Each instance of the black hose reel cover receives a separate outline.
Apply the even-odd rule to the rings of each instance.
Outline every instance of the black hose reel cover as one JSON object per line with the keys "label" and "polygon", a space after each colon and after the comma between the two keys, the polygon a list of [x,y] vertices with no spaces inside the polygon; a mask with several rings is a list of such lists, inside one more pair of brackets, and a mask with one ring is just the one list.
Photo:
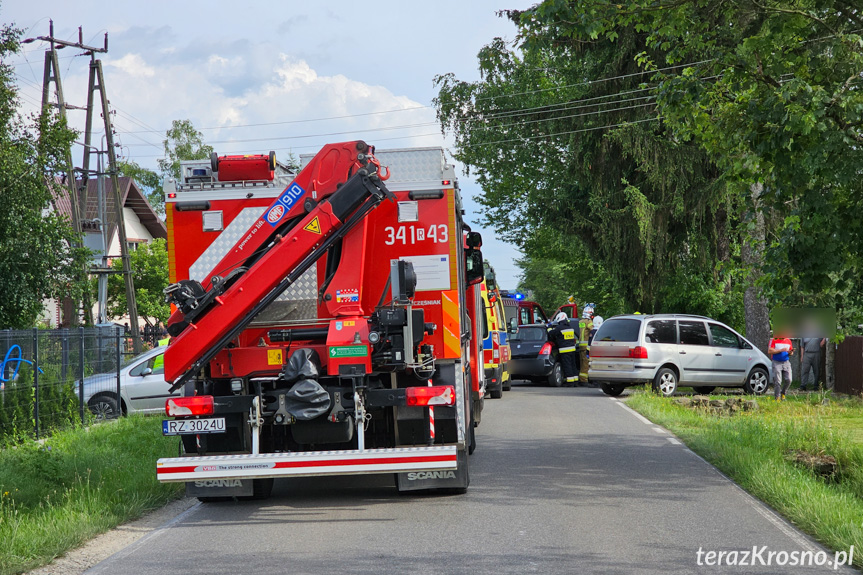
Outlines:
{"label": "black hose reel cover", "polygon": [[283,409],[299,421],[309,421],[329,412],[331,404],[330,394],[322,386],[312,379],[303,379],[293,385],[289,391],[285,393]]}
{"label": "black hose reel cover", "polygon": [[300,348],[293,353],[289,359],[288,363],[282,368],[282,379],[287,383],[293,383],[302,379],[317,380],[321,372],[321,364],[319,356],[315,350],[308,348]]}

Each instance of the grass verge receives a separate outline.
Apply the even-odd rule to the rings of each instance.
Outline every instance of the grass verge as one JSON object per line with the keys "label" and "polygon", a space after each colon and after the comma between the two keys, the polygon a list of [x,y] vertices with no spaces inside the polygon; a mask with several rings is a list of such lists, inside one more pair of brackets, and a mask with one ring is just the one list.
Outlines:
{"label": "grass verge", "polygon": [[[685,407],[648,392],[638,392],[628,397],[627,404],[646,417],[672,431],[694,451],[713,464],[747,491],[771,506],[797,526],[833,550],[847,551],[852,544],[856,550],[863,550],[863,438],[857,431],[863,428],[863,402],[858,398],[824,400],[824,395],[791,396],[783,403],[766,397],[758,398],[760,409],[731,415],[715,415],[702,408]],[[826,478],[790,460],[789,454],[794,451],[833,456],[837,462],[835,475]],[[856,566],[863,567],[863,552],[854,556]],[[717,394],[711,398],[724,399]]]}
{"label": "grass verge", "polygon": [[160,506],[182,494],[182,484],[160,484],[155,477],[155,461],[160,457],[176,455],[177,439],[162,437],[160,419],[132,416],[111,422],[58,433],[42,443],[30,442],[0,450],[0,575],[18,574],[45,564],[97,535]]}

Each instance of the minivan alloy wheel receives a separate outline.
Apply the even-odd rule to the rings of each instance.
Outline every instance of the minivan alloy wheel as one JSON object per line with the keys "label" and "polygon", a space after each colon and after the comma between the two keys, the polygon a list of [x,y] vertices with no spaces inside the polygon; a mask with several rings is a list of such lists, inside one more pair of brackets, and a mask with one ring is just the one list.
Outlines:
{"label": "minivan alloy wheel", "polygon": [[762,368],[756,366],[750,373],[744,386],[744,391],[749,394],[760,395],[766,392],[769,384],[768,373]]}
{"label": "minivan alloy wheel", "polygon": [[658,371],[654,381],[654,390],[667,397],[673,395],[677,388],[678,380],[676,373],[671,368],[663,368]]}

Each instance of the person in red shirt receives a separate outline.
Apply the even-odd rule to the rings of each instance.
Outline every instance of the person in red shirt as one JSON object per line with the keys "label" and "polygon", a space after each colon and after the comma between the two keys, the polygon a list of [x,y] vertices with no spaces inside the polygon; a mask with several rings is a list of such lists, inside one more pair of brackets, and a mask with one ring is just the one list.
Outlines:
{"label": "person in red shirt", "polygon": [[772,363],[774,378],[774,395],[776,400],[784,400],[787,390],[791,383],[792,373],[790,360],[789,358],[794,352],[792,342],[787,338],[780,337],[771,339],[768,346],[768,353],[772,358]]}

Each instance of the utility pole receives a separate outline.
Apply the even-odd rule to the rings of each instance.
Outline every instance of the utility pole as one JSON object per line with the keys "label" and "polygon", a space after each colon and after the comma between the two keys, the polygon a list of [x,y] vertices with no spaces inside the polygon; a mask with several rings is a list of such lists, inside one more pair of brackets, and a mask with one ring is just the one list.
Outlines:
{"label": "utility pole", "polygon": [[[83,43],[82,27],[79,27],[78,42],[65,41],[54,37],[53,20],[50,20],[49,37],[40,36],[34,39],[28,39],[21,42],[26,44],[36,40],[47,41],[51,47],[46,53],[45,71],[43,85],[43,115],[48,104],[49,85],[51,81],[55,82],[60,115],[65,118],[65,109],[86,109],[86,120],[82,177],[82,185],[79,190],[75,190],[74,175],[71,157],[71,148],[67,152],[67,178],[72,206],[72,223],[77,233],[82,233],[79,204],[83,203],[85,210],[87,205],[87,182],[89,175],[89,162],[91,146],[95,91],[99,90],[108,156],[108,172],[111,177],[115,208],[117,212],[117,224],[130,322],[130,327],[135,353],[141,352],[141,345],[134,285],[131,269],[124,217],[122,196],[119,185],[109,102],[106,93],[101,61],[95,58],[96,53],[108,53],[108,34],[105,33],[103,47],[88,46]],[[56,51],[67,47],[84,50],[83,55],[90,55],[90,76],[87,107],[83,108],[65,105],[63,97]]]}
{"label": "utility pole", "polygon": [[[45,59],[43,77],[41,109],[41,114],[43,118],[47,116],[51,107],[57,107],[59,118],[67,120],[66,110],[75,107],[69,105],[65,102],[57,54],[57,46],[65,49],[66,43],[55,39],[53,35],[53,21],[50,21],[50,37],[39,37],[40,40],[49,41],[50,49],[45,52]],[[70,217],[73,230],[77,234],[82,234],[81,221],[81,211],[79,207],[79,196],[75,187],[75,179],[70,146],[65,153],[66,174],[64,185],[70,201]],[[69,305],[67,301],[64,305],[64,312],[68,317],[71,326],[77,326],[79,319],[76,302],[72,303],[74,311],[68,309]],[[55,86],[54,93],[57,101],[51,101],[51,83]],[[53,181],[49,181],[49,186],[52,190],[57,184]],[[80,241],[76,241],[72,247],[80,247]],[[29,43],[26,39],[23,43]]]}
{"label": "utility pole", "polygon": [[[139,334],[137,307],[126,233],[122,197],[119,184],[110,108],[105,88],[101,60],[92,59],[90,65],[90,96],[88,100],[92,99],[93,91],[98,89],[101,97],[102,114],[104,123],[109,165],[108,169],[111,179],[115,205],[117,210],[118,234],[120,245],[128,308],[130,319],[130,327],[133,343],[133,348],[136,354],[142,352],[142,343]],[[98,85],[93,84],[94,77]]]}

